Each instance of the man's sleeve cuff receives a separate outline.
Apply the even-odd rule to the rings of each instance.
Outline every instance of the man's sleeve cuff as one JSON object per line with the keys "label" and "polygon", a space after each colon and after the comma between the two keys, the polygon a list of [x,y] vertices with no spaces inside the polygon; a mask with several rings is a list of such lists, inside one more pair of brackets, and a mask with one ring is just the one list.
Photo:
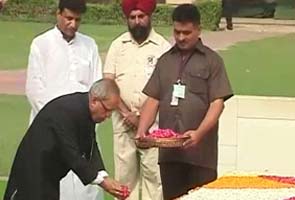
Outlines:
{"label": "man's sleeve cuff", "polygon": [[95,178],[91,184],[96,184],[97,185],[101,184],[104,180],[105,177],[108,177],[108,173],[106,171],[102,170],[97,173],[97,177]]}

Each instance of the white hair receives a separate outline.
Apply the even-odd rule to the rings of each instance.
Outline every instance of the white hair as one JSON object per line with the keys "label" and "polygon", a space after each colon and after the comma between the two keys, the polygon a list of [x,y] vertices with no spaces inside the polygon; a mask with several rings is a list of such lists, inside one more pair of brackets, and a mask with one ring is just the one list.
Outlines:
{"label": "white hair", "polygon": [[102,100],[106,100],[112,95],[116,95],[120,96],[120,92],[119,88],[113,79],[103,78],[93,83],[89,91],[89,93],[92,97],[96,97]]}

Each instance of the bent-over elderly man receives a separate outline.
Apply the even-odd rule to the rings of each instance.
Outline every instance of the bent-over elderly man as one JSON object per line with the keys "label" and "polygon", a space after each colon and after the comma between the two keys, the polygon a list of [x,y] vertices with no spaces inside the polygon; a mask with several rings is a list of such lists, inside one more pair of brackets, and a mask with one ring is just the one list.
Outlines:
{"label": "bent-over elderly man", "polygon": [[[26,95],[32,108],[31,110],[30,123],[46,103],[59,96],[75,92],[87,92],[93,83],[102,77],[101,61],[99,55],[97,46],[93,38],[79,32],[80,23],[86,10],[86,4],[85,0],[59,0],[58,4],[58,8],[56,12],[56,25],[52,28],[37,36],[33,39],[30,50],[27,73],[26,88]],[[78,177],[71,171],[62,179],[60,185],[61,189],[60,200],[76,199],[91,200],[99,200],[103,199],[103,191],[90,185],[84,186]]]}
{"label": "bent-over elderly man", "polygon": [[95,124],[104,121],[118,105],[120,97],[119,89],[114,81],[107,79],[101,79],[93,84],[89,92],[82,93],[80,92],[70,94],[59,97],[49,102],[37,115],[27,131],[19,146],[13,163],[4,197],[4,200],[60,200],[60,181],[71,169],[80,178],[84,185],[90,184],[99,186],[114,196],[119,199],[125,199],[128,195],[129,191],[125,186],[114,180],[108,177],[102,158],[95,139]]}

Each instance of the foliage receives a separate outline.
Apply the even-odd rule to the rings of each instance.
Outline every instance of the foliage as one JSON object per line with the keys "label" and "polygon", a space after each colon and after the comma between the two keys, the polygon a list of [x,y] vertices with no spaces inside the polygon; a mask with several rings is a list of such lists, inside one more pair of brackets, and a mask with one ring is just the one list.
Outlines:
{"label": "foliage", "polygon": [[56,2],[56,0],[9,0],[10,3],[23,4],[40,5],[38,6],[47,5],[55,4]]}
{"label": "foliage", "polygon": [[119,24],[123,24],[124,20],[123,15],[121,8],[119,4],[107,4],[109,5],[101,4],[88,4],[87,12],[86,12],[84,17],[83,20],[85,23],[102,24],[114,24],[118,25]]}
{"label": "foliage", "polygon": [[277,0],[277,5],[275,13],[275,19],[283,19],[294,20],[295,18],[295,1],[293,0]]}
{"label": "foliage", "polygon": [[221,1],[219,0],[199,0],[197,4],[198,7],[200,11],[201,17],[201,24],[204,29],[213,30],[215,30],[217,27],[219,23],[221,16]]}
{"label": "foliage", "polygon": [[11,20],[29,21],[46,22],[53,22],[54,20],[54,15],[56,11],[57,6],[55,0],[8,0],[7,4],[3,10],[3,14],[2,19]]}
{"label": "foliage", "polygon": [[174,7],[169,5],[161,4],[161,5],[159,4],[153,14],[153,23],[157,25],[171,25],[172,23],[172,14]]}
{"label": "foliage", "polygon": [[233,16],[239,17],[243,17],[262,18],[271,18],[275,15],[274,14],[276,7],[276,2],[266,2],[262,1],[260,2],[251,1],[247,1],[243,2],[237,3],[235,7],[236,9],[233,14]]}
{"label": "foliage", "polygon": [[[57,6],[55,0],[9,0],[4,10],[2,15],[0,15],[0,19],[4,20],[27,21],[44,22],[48,22],[53,23],[55,20],[55,13]],[[88,3],[88,10],[85,14],[83,18],[83,23],[100,24],[106,24],[119,25],[125,23],[125,18],[123,14],[119,3],[105,4],[92,4]],[[202,25],[204,29],[214,29],[220,18],[221,9],[220,8],[220,0],[202,0],[198,4],[202,17]],[[171,25],[171,16],[174,6],[159,3],[153,15],[153,25]]]}

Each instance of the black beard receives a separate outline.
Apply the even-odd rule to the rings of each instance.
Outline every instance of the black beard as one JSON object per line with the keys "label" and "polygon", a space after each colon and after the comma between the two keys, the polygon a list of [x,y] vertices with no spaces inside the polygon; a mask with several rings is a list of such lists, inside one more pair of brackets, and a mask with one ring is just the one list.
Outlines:
{"label": "black beard", "polygon": [[146,40],[148,36],[150,31],[150,27],[149,26],[145,27],[138,25],[140,26],[136,26],[132,28],[128,27],[129,31],[134,39],[134,40],[138,41],[142,41]]}

